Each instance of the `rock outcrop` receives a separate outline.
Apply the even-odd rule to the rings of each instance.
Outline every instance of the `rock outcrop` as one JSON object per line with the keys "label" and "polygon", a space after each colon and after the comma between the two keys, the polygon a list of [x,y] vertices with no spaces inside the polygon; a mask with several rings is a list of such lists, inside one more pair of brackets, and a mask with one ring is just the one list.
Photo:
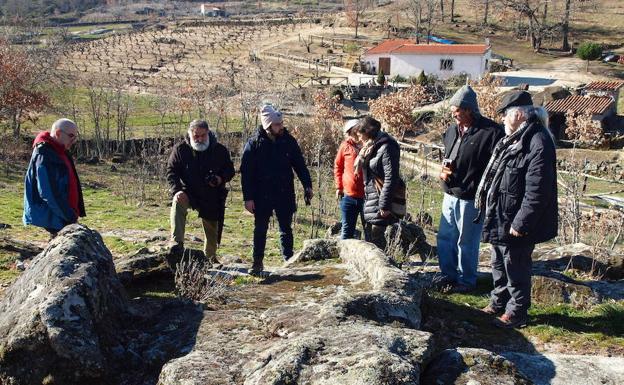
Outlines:
{"label": "rock outcrop", "polygon": [[121,348],[118,337],[118,332],[127,309],[126,296],[120,283],[116,278],[111,255],[98,234],[80,225],[67,226],[34,260],[29,267],[6,292],[0,304],[0,383],[15,384],[43,383],[44,379],[50,383],[106,383],[105,379],[113,372],[112,352]]}
{"label": "rock outcrop", "polygon": [[437,356],[433,360],[428,366],[421,381],[421,385],[452,385],[469,384],[492,385],[528,385],[534,383],[521,374],[513,363],[501,356],[483,349],[465,348],[458,348],[445,350]]}
{"label": "rock outcrop", "polygon": [[[388,257],[371,244],[356,240],[343,241],[325,239],[306,241],[303,248],[284,268],[275,270],[259,288],[248,287],[232,293],[236,302],[245,302],[245,308],[228,306],[218,311],[205,313],[193,352],[171,361],[163,367],[159,381],[162,385],[185,384],[347,384],[417,384],[423,367],[433,352],[432,334],[419,331],[421,289],[408,275],[390,264]],[[322,260],[335,258],[337,262],[329,264]]]}

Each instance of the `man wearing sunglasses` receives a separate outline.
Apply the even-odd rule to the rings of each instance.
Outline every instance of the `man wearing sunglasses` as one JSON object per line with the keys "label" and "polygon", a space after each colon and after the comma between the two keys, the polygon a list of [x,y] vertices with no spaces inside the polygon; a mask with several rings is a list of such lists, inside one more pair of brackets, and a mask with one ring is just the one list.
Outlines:
{"label": "man wearing sunglasses", "polygon": [[41,132],[35,139],[33,145],[33,151],[25,178],[24,204],[23,221],[25,225],[34,225],[46,229],[53,238],[66,225],[77,222],[79,217],[85,217],[85,210],[81,187],[74,163],[69,151],[78,138],[78,127],[74,122],[68,119],[59,119],[53,123],[50,131]]}

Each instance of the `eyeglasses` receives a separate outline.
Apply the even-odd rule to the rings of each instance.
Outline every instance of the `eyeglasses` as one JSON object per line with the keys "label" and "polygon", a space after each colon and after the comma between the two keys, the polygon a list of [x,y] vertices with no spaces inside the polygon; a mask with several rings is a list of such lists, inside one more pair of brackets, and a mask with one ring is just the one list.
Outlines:
{"label": "eyeglasses", "polygon": [[72,140],[74,140],[77,136],[77,132],[76,134],[72,133],[69,133],[62,131],[61,132],[66,135]]}

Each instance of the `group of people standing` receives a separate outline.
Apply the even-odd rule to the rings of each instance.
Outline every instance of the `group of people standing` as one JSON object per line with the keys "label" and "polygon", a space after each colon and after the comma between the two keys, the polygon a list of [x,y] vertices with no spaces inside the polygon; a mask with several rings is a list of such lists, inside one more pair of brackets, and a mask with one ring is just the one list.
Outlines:
{"label": "group of people standing", "polygon": [[[439,176],[444,193],[437,245],[441,273],[434,284],[453,292],[467,293],[476,288],[480,241],[492,244],[491,262],[494,284],[490,304],[482,311],[499,316],[494,322],[501,327],[525,326],[530,302],[531,272],[531,254],[536,244],[553,238],[557,232],[557,198],[555,144],[547,128],[547,116],[543,108],[533,106],[530,94],[525,91],[511,91],[501,99],[498,111],[503,117],[504,127],[480,114],[476,92],[469,86],[463,86],[450,100],[451,112],[455,122],[444,134],[444,162]],[[260,125],[243,147],[240,169],[242,190],[245,210],[254,215],[252,274],[262,274],[266,239],[270,219],[274,214],[278,223],[282,256],[286,261],[293,256],[292,218],[296,210],[295,173],[302,186],[306,205],[313,197],[312,181],[297,141],[284,126],[282,113],[267,104],[259,111]],[[346,121],[343,130],[345,138],[340,145],[334,163],[334,178],[342,215],[341,239],[354,238],[358,218],[362,221],[365,239],[384,249],[386,227],[400,219],[401,213],[396,210],[396,191],[406,188],[399,171],[400,149],[398,142],[381,128],[381,123],[370,116]],[[184,249],[186,219],[190,208],[198,212],[204,232],[204,253],[209,263],[217,264],[217,249],[223,229],[228,182],[235,176],[235,170],[228,149],[219,142],[205,120],[193,120],[184,139],[172,149],[167,166],[167,179],[171,196],[170,224],[171,232],[170,253],[180,256]],[[52,237],[66,225],[77,222],[85,213],[81,187],[69,150],[77,139],[78,127],[72,120],[60,119],[52,124],[52,129],[37,136],[25,180],[23,222],[46,228]]]}

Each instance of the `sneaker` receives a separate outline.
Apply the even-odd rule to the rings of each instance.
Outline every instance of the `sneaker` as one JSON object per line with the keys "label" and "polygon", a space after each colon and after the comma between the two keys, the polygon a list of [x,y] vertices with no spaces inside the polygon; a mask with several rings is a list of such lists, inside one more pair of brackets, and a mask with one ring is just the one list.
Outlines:
{"label": "sneaker", "polygon": [[454,284],[454,280],[447,276],[443,275],[436,275],[438,276],[434,277],[431,283],[433,288],[439,291],[446,291],[451,288]]}
{"label": "sneaker", "polygon": [[521,328],[526,326],[528,322],[528,317],[513,317],[506,313],[498,317],[493,321],[494,325],[500,328],[508,329]]}
{"label": "sneaker", "polygon": [[254,260],[254,261],[251,268],[249,272],[250,275],[255,276],[261,276],[264,269],[263,263],[262,260]]}
{"label": "sneaker", "polygon": [[445,291],[450,294],[456,293],[461,294],[466,294],[475,291],[476,287],[458,283],[452,285],[449,290]]}
{"label": "sneaker", "polygon": [[492,305],[487,305],[487,306],[479,310],[488,315],[497,315],[502,313],[503,311],[503,309],[497,309],[491,306]]}

